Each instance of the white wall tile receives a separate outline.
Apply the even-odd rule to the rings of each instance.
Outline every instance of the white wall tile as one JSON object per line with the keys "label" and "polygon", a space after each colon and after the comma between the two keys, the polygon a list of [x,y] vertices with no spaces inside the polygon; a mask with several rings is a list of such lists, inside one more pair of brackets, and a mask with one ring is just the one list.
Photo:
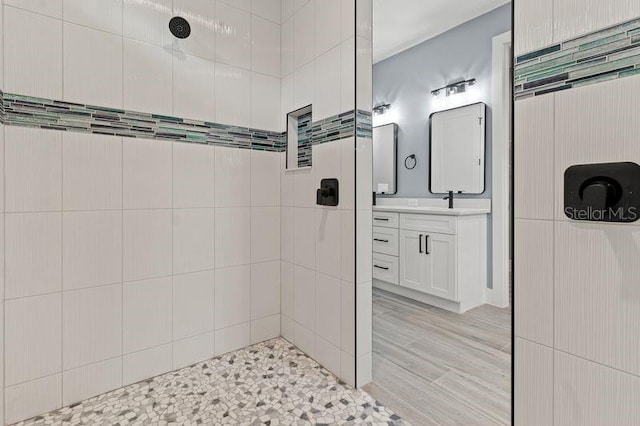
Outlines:
{"label": "white wall tile", "polygon": [[64,46],[63,50],[64,56],[64,100],[74,102],[117,108],[123,108],[123,42],[121,37],[101,31],[65,22],[63,30]]}
{"label": "white wall tile", "polygon": [[63,339],[63,366],[65,370],[116,357],[122,355],[122,285],[118,284],[82,290],[71,291],[63,293],[62,333]]}
{"label": "white wall tile", "polygon": [[[318,189],[322,179],[331,178],[337,178],[342,182],[341,170],[342,170],[341,158],[342,154],[342,141],[338,140],[313,146],[312,154],[313,162],[315,184]],[[342,195],[342,191],[340,191],[340,195]]]}
{"label": "white wall tile", "polygon": [[[215,326],[216,330],[224,329],[234,325],[248,322],[250,319],[250,297],[251,275],[251,269],[249,265],[215,270]],[[216,350],[222,349],[216,343]]]}
{"label": "white wall tile", "polygon": [[[0,125],[0,211],[5,213],[5,149],[5,132],[4,125]],[[2,31],[2,27],[1,25],[2,19],[0,19],[0,31]],[[0,62],[0,71],[2,66],[1,61]],[[2,78],[1,71],[0,72],[0,78]],[[0,47],[0,54],[2,50]],[[1,42],[1,35],[0,40]]]}
{"label": "white wall tile", "polygon": [[553,375],[554,370],[553,349],[546,347],[516,337],[514,351],[515,355],[514,378],[514,408],[515,424],[526,426],[549,425],[553,424]]}
{"label": "white wall tile", "polygon": [[55,292],[61,290],[62,284],[62,218],[60,213],[29,213],[25,214],[5,214],[5,298],[8,299]]}
{"label": "white wall tile", "polygon": [[173,45],[178,52],[182,52],[213,60],[215,51],[214,46],[216,31],[215,21],[214,17],[215,11],[215,2],[204,0],[180,0],[173,3],[173,15],[183,17],[190,23],[191,29],[191,35],[185,39],[173,38]]}
{"label": "white wall tile", "polygon": [[215,331],[215,350],[216,356],[220,355],[246,347],[250,344],[250,323],[247,322]]}
{"label": "white wall tile", "polygon": [[373,376],[372,353],[370,352],[357,358],[356,366],[356,383],[358,387],[364,386],[365,385],[373,380]]}
{"label": "white wall tile", "polygon": [[295,71],[294,52],[294,19],[289,19],[281,25],[280,50],[281,48],[281,76],[286,76]]}
{"label": "white wall tile", "polygon": [[312,225],[315,221],[315,209],[305,208],[294,208],[294,263],[311,269],[315,269],[315,231]]}
{"label": "white wall tile", "polygon": [[215,338],[213,332],[181,340],[173,343],[173,370],[183,368],[214,357],[215,352],[214,347]]}
{"label": "white wall tile", "polygon": [[555,335],[555,348],[591,360],[634,374],[640,374],[640,355],[635,348],[640,347],[640,323],[636,319],[640,317],[640,305],[632,302],[637,296],[637,278],[640,274],[640,264],[636,255],[640,249],[640,226],[555,222],[555,290],[554,313]]}
{"label": "white wall tile", "polygon": [[[280,65],[280,25],[274,23],[256,16],[252,16],[252,38],[251,61],[251,69],[253,71],[268,75],[273,77],[280,78],[281,74]],[[260,0],[261,4],[266,0]]]}
{"label": "white wall tile", "polygon": [[295,68],[298,69],[307,64],[314,59],[315,50],[314,46],[315,42],[314,38],[315,22],[315,0],[313,1],[308,1],[294,17],[294,48]]}
{"label": "white wall tile", "polygon": [[515,44],[514,45],[514,54],[518,55],[536,50],[542,48],[551,44],[553,36],[553,17],[554,9],[553,0],[543,0],[538,2],[522,1],[518,1],[514,3],[514,23],[513,27]]}
{"label": "white wall tile", "polygon": [[281,259],[291,263],[294,261],[294,215],[295,209],[291,207],[281,207]]}
{"label": "white wall tile", "polygon": [[356,249],[355,244],[356,234],[355,211],[351,210],[342,210],[342,238],[342,279],[351,282],[355,282],[356,276]]}
{"label": "white wall tile", "polygon": [[124,0],[123,13],[123,33],[125,37],[161,46],[164,46],[172,43],[173,36],[168,30],[168,23],[172,16],[172,0],[155,0],[151,1],[129,0]]}
{"label": "white wall tile", "polygon": [[217,2],[216,7],[216,19],[219,29],[216,33],[215,42],[215,61],[245,69],[250,69],[251,59],[251,15],[245,11],[227,5],[221,2]]}
{"label": "white wall tile", "polygon": [[215,172],[215,207],[247,207],[251,205],[251,151],[249,150],[220,147],[216,147]]}
{"label": "white wall tile", "polygon": [[281,21],[282,0],[252,0],[251,5],[251,10],[252,14],[256,15],[269,20],[275,23],[279,24]]}
{"label": "white wall tile", "polygon": [[372,259],[370,254],[372,250],[372,214],[370,210],[360,210],[356,212],[356,243],[357,251],[355,254],[356,276],[356,283],[371,281]]}
{"label": "white wall tile", "polygon": [[341,50],[341,111],[349,111],[354,109],[355,105],[355,42],[355,38],[352,37],[344,41],[340,46]]}
{"label": "white wall tile", "polygon": [[215,268],[215,216],[214,209],[180,209],[173,211],[173,270],[175,274],[211,269]]}
{"label": "white wall tile", "polygon": [[218,0],[221,2],[234,7],[235,8],[248,12],[251,12],[252,2],[252,0]]}
{"label": "white wall tile", "polygon": [[172,369],[172,345],[168,344],[129,354],[123,356],[123,385],[132,384],[147,378],[156,376],[167,372]]}
{"label": "white wall tile", "polygon": [[173,208],[182,208],[214,207],[215,203],[215,150],[213,146],[188,143],[174,143],[173,148]]}
{"label": "white wall tile", "polygon": [[[640,15],[640,5],[637,1],[631,0],[614,0],[605,3],[592,0],[563,0],[553,2],[553,42],[559,42],[617,24],[621,22],[629,20]],[[547,12],[547,15],[552,12]]]}
{"label": "white wall tile", "polygon": [[[315,284],[316,288],[315,295],[315,314],[316,334],[338,348],[341,346],[341,325],[342,319],[341,315],[342,311],[341,301],[342,297],[342,285],[339,279],[320,273],[316,273],[316,279]],[[316,339],[316,350],[317,348],[317,341]]]}
{"label": "white wall tile", "polygon": [[280,310],[282,314],[292,319],[294,318],[294,265],[288,262],[283,261],[281,262],[280,285]]}
{"label": "white wall tile", "polygon": [[315,336],[313,332],[303,327],[299,323],[295,322],[294,327],[294,339],[296,347],[308,355],[313,358],[315,355]]}
{"label": "white wall tile", "polygon": [[346,353],[343,350],[341,353],[341,372],[340,376],[342,380],[355,388],[355,360],[354,356]]}
{"label": "white wall tile", "polygon": [[277,260],[275,261],[256,264],[251,265],[251,319],[254,320],[280,314],[280,297],[281,293],[280,288],[280,272],[281,262]]}
{"label": "white wall tile", "polygon": [[118,35],[122,35],[123,18],[123,0],[64,0],[63,5],[63,14],[64,20],[70,22],[92,28],[113,33]]}
{"label": "white wall tile", "polygon": [[345,210],[351,210],[355,209],[355,148],[354,137],[340,140],[341,156],[341,166],[340,199],[339,208]]}
{"label": "white wall tile", "polygon": [[215,264],[216,268],[221,268],[239,265],[248,265],[251,261],[251,208],[221,208],[216,210],[215,233]]}
{"label": "white wall tile", "polygon": [[132,40],[125,39],[123,61],[124,93],[123,104],[125,109],[136,111],[171,115],[173,111],[172,82],[172,55],[161,47]]}
{"label": "white wall tile", "polygon": [[280,195],[281,153],[253,150],[251,150],[251,205],[264,207],[269,206],[280,206]]}
{"label": "white wall tile", "polygon": [[296,172],[286,170],[286,151],[281,154],[281,177],[280,184],[281,188],[280,199],[282,206],[294,206],[294,177]]}
{"label": "white wall tile", "polygon": [[[214,284],[215,276],[214,271],[205,271],[181,275],[174,275],[173,280],[173,341],[214,331]],[[213,345],[213,336],[210,341]]]}
{"label": "white wall tile", "polygon": [[340,349],[316,334],[315,337],[315,359],[324,367],[336,375],[341,375],[341,353]]}
{"label": "white wall tile", "polygon": [[372,351],[372,283],[370,282],[357,283],[356,296],[356,344],[357,356],[360,357]]}
{"label": "white wall tile", "polygon": [[280,334],[280,314],[270,316],[251,321],[251,344],[255,344],[278,337]]}
{"label": "white wall tile", "polygon": [[[63,67],[62,21],[11,7],[4,7],[4,90],[10,93],[56,99],[62,99]],[[37,6],[30,0],[17,1],[22,7],[31,2],[28,7],[36,6],[36,10],[45,11],[53,11],[55,1],[45,0],[52,4],[51,9],[40,0]]]}
{"label": "white wall tile", "polygon": [[280,110],[279,106],[280,92],[280,79],[278,78],[252,72],[251,77],[251,128],[273,131],[278,131],[280,128]]}
{"label": "white wall tile", "polygon": [[514,257],[516,262],[514,281],[518,283],[517,288],[518,296],[515,301],[515,319],[516,335],[523,338],[549,346],[553,346],[553,308],[554,292],[553,269],[554,253],[553,242],[554,238],[553,221],[534,221],[517,219],[516,224],[515,253]]}
{"label": "white wall tile", "polygon": [[315,103],[314,97],[315,95],[315,62],[311,61],[297,69],[294,74],[294,104],[292,110],[295,110]]}
{"label": "white wall tile", "polygon": [[358,36],[355,40],[356,42],[356,55],[357,70],[358,70],[356,78],[356,100],[357,108],[366,111],[371,111],[373,102],[372,97],[372,72],[373,68],[372,59],[372,50],[371,41]]}
{"label": "white wall tile", "polygon": [[62,0],[6,0],[3,4],[10,6],[15,6],[15,7],[59,19],[63,17],[63,5]]}
{"label": "white wall tile", "polygon": [[63,132],[62,159],[63,167],[62,171],[63,205],[64,210],[89,210],[122,209],[122,138],[103,135],[90,135],[74,132]]}
{"label": "white wall tile", "polygon": [[315,267],[317,271],[336,277],[341,277],[342,271],[342,237],[341,233],[342,229],[341,221],[342,217],[342,212],[338,210],[332,210],[319,208],[315,210],[315,240],[316,244],[315,251]]}
{"label": "white wall tile", "polygon": [[63,390],[62,405],[68,405],[116,389],[122,386],[122,357],[117,357],[105,361],[66,371],[63,374]]}
{"label": "white wall tile", "polygon": [[63,288],[66,290],[118,283],[122,281],[122,235],[123,225],[121,211],[94,211],[92,212],[64,212],[63,217],[63,254],[62,258],[63,266]]}
{"label": "white wall tile", "polygon": [[355,353],[355,302],[355,288],[353,283],[342,280],[341,285],[341,338],[341,342],[340,346],[342,351],[353,356]]}
{"label": "white wall tile", "polygon": [[637,120],[621,119],[621,117],[634,117],[640,115],[640,106],[632,94],[640,93],[640,77],[631,77],[593,85],[555,94],[555,138],[558,142],[555,146],[555,178],[556,220],[567,220],[564,214],[564,187],[563,174],[568,166],[580,164],[618,162],[630,161],[640,163],[640,152],[635,135],[640,133],[640,124]]}
{"label": "white wall tile", "polygon": [[322,0],[315,3],[315,56],[321,55],[339,44],[341,40],[341,24],[342,0]]}
{"label": "white wall tile", "polygon": [[281,315],[281,337],[282,337],[291,343],[294,343],[295,339],[294,334],[294,321],[290,318],[284,315]]}
{"label": "white wall tile", "polygon": [[279,260],[281,255],[280,248],[280,207],[253,207],[251,210],[251,263]]}
{"label": "white wall tile", "polygon": [[172,204],[172,142],[142,139],[126,140],[123,146],[123,204],[125,209],[171,208]]}
{"label": "white wall tile", "polygon": [[218,123],[247,127],[251,126],[251,88],[251,71],[221,63],[216,63],[215,72],[215,118]]}
{"label": "white wall tile", "polygon": [[123,258],[124,280],[129,281],[170,275],[172,271],[172,215],[170,210],[141,210],[137,211],[125,211],[123,217]]}
{"label": "white wall tile", "polygon": [[514,124],[515,140],[519,141],[515,146],[515,160],[514,171],[515,188],[514,192],[515,202],[515,215],[519,218],[542,219],[552,219],[554,211],[554,133],[554,95],[552,94],[518,101],[515,105]]}
{"label": "white wall tile", "polygon": [[291,172],[293,177],[293,205],[297,207],[316,207],[316,195],[315,168],[313,168],[297,170],[295,172]]}
{"label": "white wall tile", "polygon": [[157,346],[170,342],[172,338],[172,277],[149,280],[126,283],[123,286],[123,306],[122,310],[123,322],[123,353],[130,353]]}
{"label": "white wall tile", "polygon": [[173,113],[175,116],[204,121],[215,121],[215,63],[209,60],[186,54],[174,54],[173,59]]}
{"label": "white wall tile", "polygon": [[314,121],[323,119],[341,113],[341,49],[339,45],[332,49],[318,58],[315,65],[315,104],[313,110],[313,117]]}
{"label": "white wall tile", "polygon": [[295,0],[282,0],[281,3],[281,19],[283,23],[293,16],[296,10],[295,7]]}
{"label": "white wall tile", "polygon": [[372,16],[373,10],[373,4],[372,0],[356,0],[356,35],[365,39],[371,42],[372,36],[372,27],[373,21]]}
{"label": "white wall tile", "polygon": [[341,30],[342,40],[345,40],[351,37],[355,37],[355,2],[352,0],[341,0]]}
{"label": "white wall tile", "polygon": [[315,271],[298,266],[294,266],[294,318],[296,322],[311,331],[315,330]]}
{"label": "white wall tile", "polygon": [[35,416],[42,413],[47,413],[60,407],[62,399],[62,374],[57,374],[33,381],[5,388],[5,422],[12,423]]}
{"label": "white wall tile", "polygon": [[5,131],[5,207],[7,212],[45,211],[57,211],[62,209],[62,132],[56,131],[25,128],[13,126],[8,126]]}
{"label": "white wall tile", "polygon": [[6,332],[5,341],[5,385],[9,386],[57,373],[62,370],[61,347],[62,333],[61,320],[61,297],[59,293],[48,295],[38,296],[7,301],[5,307],[5,328]]}
{"label": "white wall tile", "polygon": [[640,377],[628,374],[557,351],[554,353],[554,380],[553,405],[554,409],[553,424],[560,425],[574,426],[590,424],[595,425],[613,424],[618,425],[635,425],[640,417],[640,406],[637,402],[640,394]]}

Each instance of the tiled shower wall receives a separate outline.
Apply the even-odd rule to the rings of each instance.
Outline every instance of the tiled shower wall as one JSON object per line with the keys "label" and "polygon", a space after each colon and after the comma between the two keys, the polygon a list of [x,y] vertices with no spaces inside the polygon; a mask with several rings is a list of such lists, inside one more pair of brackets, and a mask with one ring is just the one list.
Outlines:
{"label": "tiled shower wall", "polygon": [[[3,127],[2,200],[4,323],[4,420],[11,422],[280,334],[280,153],[178,142],[40,129],[9,125]],[[280,132],[284,129],[280,116],[280,1],[130,0],[8,0],[2,6],[4,30],[3,88],[8,93],[166,115]],[[190,18],[193,36],[181,42],[171,36],[166,25],[174,13]]]}
{"label": "tiled shower wall", "polygon": [[[312,149],[312,167],[293,171],[284,171],[285,153],[281,154],[283,163],[281,179],[282,286],[281,291],[282,335],[344,380],[355,384],[354,336],[355,276],[354,264],[355,206],[355,144],[352,132],[341,139],[319,144],[314,142]],[[304,1],[284,1],[282,12],[282,117],[290,111],[312,104],[314,122],[355,108],[355,76],[354,72],[355,32],[354,0],[308,0]],[[337,207],[316,206],[316,192],[322,178],[339,178],[340,203]]]}
{"label": "tiled shower wall", "polygon": [[[640,297],[638,290],[640,239],[640,225],[572,222],[563,215],[563,173],[567,167],[577,164],[629,161],[640,163],[640,153],[638,149],[640,76],[616,75],[607,81],[593,81],[586,85],[515,101],[515,309],[515,425],[534,425],[637,424],[640,412],[637,402],[640,397]],[[634,0],[615,0],[604,2],[596,0],[515,0],[515,55],[519,56],[640,17],[640,3]]]}

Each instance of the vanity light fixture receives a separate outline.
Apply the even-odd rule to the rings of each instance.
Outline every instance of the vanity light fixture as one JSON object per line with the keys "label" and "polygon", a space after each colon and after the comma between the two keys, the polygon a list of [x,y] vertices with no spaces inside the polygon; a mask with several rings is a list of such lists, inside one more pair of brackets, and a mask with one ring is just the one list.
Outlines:
{"label": "vanity light fixture", "polygon": [[465,92],[468,86],[472,86],[476,83],[476,79],[472,77],[472,79],[456,81],[440,88],[432,90],[431,94],[436,97],[440,95],[441,91],[444,91],[446,96],[450,96],[451,95]]}
{"label": "vanity light fixture", "polygon": [[373,107],[373,113],[376,115],[381,115],[385,114],[388,109],[390,109],[391,105],[387,103],[383,103],[385,104],[380,104]]}

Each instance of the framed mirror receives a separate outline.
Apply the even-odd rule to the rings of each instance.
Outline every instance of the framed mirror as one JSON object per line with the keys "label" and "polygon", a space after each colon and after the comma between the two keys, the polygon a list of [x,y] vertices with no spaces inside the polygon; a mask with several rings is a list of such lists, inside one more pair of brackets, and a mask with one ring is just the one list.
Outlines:
{"label": "framed mirror", "polygon": [[430,117],[430,192],[436,194],[445,194],[451,191],[472,194],[482,194],[485,189],[485,143],[486,121],[486,107],[484,103],[478,103],[433,113]]}
{"label": "framed mirror", "polygon": [[380,194],[396,194],[397,169],[397,142],[398,126],[394,122],[390,124],[379,126],[373,128],[373,192]]}
{"label": "framed mirror", "polygon": [[286,170],[294,170],[312,167],[312,104],[287,114],[286,155]]}

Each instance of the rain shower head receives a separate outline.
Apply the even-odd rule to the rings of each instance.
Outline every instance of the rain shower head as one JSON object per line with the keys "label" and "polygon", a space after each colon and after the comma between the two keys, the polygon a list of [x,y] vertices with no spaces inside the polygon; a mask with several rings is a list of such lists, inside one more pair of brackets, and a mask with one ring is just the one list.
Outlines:
{"label": "rain shower head", "polygon": [[187,20],[181,17],[173,17],[169,23],[169,28],[172,34],[176,37],[180,39],[184,39],[190,36],[191,30],[190,25]]}

